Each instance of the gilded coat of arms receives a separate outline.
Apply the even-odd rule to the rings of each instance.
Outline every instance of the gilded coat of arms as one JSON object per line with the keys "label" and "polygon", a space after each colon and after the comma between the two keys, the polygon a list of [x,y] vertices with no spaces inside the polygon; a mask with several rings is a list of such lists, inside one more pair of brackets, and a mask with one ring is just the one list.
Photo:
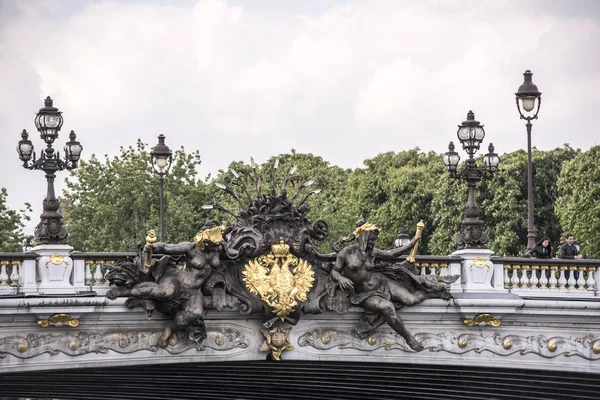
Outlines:
{"label": "gilded coat of arms", "polygon": [[243,271],[243,281],[250,292],[260,296],[263,301],[271,307],[279,318],[283,320],[292,312],[293,312],[299,301],[304,303],[307,299],[307,294],[311,289],[315,280],[312,266],[305,260],[299,259],[289,252],[290,246],[284,243],[284,239],[280,237],[280,244],[272,244],[270,254],[258,257],[246,264]]}

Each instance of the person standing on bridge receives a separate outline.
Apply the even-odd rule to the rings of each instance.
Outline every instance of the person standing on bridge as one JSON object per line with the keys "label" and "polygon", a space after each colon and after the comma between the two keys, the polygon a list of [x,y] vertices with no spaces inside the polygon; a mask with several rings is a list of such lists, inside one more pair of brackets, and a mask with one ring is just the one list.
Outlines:
{"label": "person standing on bridge", "polygon": [[552,247],[548,238],[544,238],[538,242],[534,247],[525,254],[526,257],[545,259],[549,259],[552,258]]}
{"label": "person standing on bridge", "polygon": [[[565,237],[565,243],[562,244],[559,250],[558,259],[567,259],[578,260],[582,258],[578,248],[574,243],[575,242],[573,234],[566,234]],[[565,274],[565,279],[569,280],[570,276],[570,271],[566,269]],[[579,277],[579,271],[574,271],[574,278],[576,281]]]}

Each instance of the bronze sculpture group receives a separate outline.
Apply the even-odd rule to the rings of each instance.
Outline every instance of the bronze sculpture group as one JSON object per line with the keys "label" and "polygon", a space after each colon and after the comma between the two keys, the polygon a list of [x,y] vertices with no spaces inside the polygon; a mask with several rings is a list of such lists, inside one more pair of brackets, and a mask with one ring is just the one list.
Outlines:
{"label": "bronze sculpture group", "polygon": [[[343,314],[352,306],[361,306],[365,311],[355,332],[359,338],[366,338],[385,322],[400,335],[413,350],[420,351],[423,347],[406,328],[397,311],[401,307],[414,305],[430,298],[450,298],[448,284],[456,280],[458,276],[419,276],[410,257],[401,263],[399,257],[417,247],[420,238],[416,235],[407,246],[385,251],[374,247],[380,230],[373,224],[361,219],[353,233],[337,242],[332,253],[322,254],[317,251],[316,242],[328,236],[328,226],[322,219],[309,224],[305,202],[311,192],[305,195],[297,206],[294,201],[308,184],[300,185],[289,199],[286,184],[295,167],[285,179],[280,193],[276,194],[273,176],[271,192],[261,196],[259,184],[253,199],[247,185],[240,185],[249,199],[246,206],[232,189],[222,187],[243,206],[237,215],[218,204],[213,207],[235,216],[235,222],[226,227],[209,220],[192,241],[175,244],[149,242],[138,250],[138,257],[108,266],[107,280],[114,286],[107,294],[107,298],[128,297],[126,304],[130,308],[141,307],[150,312],[156,310],[172,318],[158,340],[157,346],[167,346],[176,332],[187,330],[190,339],[200,342],[206,338],[204,316],[207,308],[220,311],[227,306],[237,306],[242,315],[261,313],[265,327],[271,328],[280,323],[296,324],[302,315],[334,311]],[[354,244],[344,247],[345,242],[354,240]]]}

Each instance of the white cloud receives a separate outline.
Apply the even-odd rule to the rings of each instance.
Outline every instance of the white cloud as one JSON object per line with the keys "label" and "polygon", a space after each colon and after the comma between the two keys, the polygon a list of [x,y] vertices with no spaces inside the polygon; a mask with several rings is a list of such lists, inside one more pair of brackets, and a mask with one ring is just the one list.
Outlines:
{"label": "white cloud", "polygon": [[[598,142],[599,117],[596,112],[600,87],[600,57],[593,51],[600,38],[600,19],[588,10],[566,16],[541,4],[524,12],[519,2],[434,2],[382,0],[348,2],[305,12],[283,2],[273,3],[276,10],[253,9],[253,3],[201,0],[193,4],[108,2],[70,3],[21,3],[0,27],[0,106],[5,112],[0,127],[5,143],[17,142],[22,128],[33,130],[33,113],[42,106],[41,99],[50,94],[65,116],[65,133],[74,128],[84,147],[84,158],[95,154],[111,154],[141,138],[152,145],[159,133],[165,133],[169,146],[200,150],[203,160],[202,173],[214,172],[236,159],[263,159],[291,148],[315,153],[342,167],[358,167],[363,159],[384,151],[397,151],[418,146],[424,150],[445,151],[446,143],[455,139],[456,126],[472,108],[500,153],[525,147],[524,127],[515,109],[514,96],[525,69],[531,69],[544,97],[540,118],[534,125],[534,145],[545,150],[567,142],[584,149]],[[13,145],[0,149],[0,168],[16,172],[2,178],[0,185],[9,188],[9,199],[15,208],[26,199],[41,204],[43,177],[20,168]],[[64,132],[56,144],[61,148],[66,138]],[[60,189],[65,172],[56,179]]]}

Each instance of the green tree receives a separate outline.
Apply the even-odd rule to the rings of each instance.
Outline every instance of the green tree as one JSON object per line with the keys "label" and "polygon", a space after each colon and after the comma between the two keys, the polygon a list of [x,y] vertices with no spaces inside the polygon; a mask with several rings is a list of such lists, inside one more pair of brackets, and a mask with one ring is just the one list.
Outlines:
{"label": "green tree", "polygon": [[[496,254],[508,256],[520,256],[526,251],[527,241],[527,153],[523,149],[514,152],[505,154],[501,157],[499,168],[493,179],[484,179],[479,186],[478,198],[483,212],[482,216],[487,226],[486,231],[490,237],[490,242],[489,246]],[[537,238],[548,237],[555,243],[560,237],[561,226],[555,211],[558,190],[557,183],[559,174],[564,163],[572,159],[579,152],[566,145],[550,151],[540,151],[534,148],[532,153],[533,173],[534,211],[534,220]]]}
{"label": "green tree", "polygon": [[[314,181],[302,194],[308,193],[312,190],[321,190],[318,194],[309,196],[306,202],[309,208],[308,217],[311,222],[321,218],[329,224],[330,235],[319,245],[320,251],[327,252],[331,251],[331,245],[340,236],[346,235],[352,229],[354,217],[350,215],[347,205],[346,186],[350,171],[331,165],[320,157],[312,154],[296,153],[293,149],[291,152],[278,155],[271,158],[263,164],[253,167],[240,161],[232,162],[225,171],[221,170],[216,178],[214,183],[220,183],[234,190],[242,198],[242,202],[246,204],[248,199],[243,189],[235,183],[240,181],[234,177],[234,170],[250,189],[250,195],[253,199],[258,194],[266,194],[272,188],[271,175],[275,170],[274,179],[277,193],[281,192],[281,184],[295,165],[295,171],[289,179],[287,187],[288,196],[292,196],[296,189],[305,182]],[[229,209],[235,214],[240,208],[231,196],[222,191],[218,191],[215,195],[215,201]],[[233,221],[231,216],[221,213],[220,217],[226,220]],[[259,191],[253,183],[260,180],[260,187]],[[296,205],[300,202],[303,196],[301,194],[296,200]],[[277,159],[277,169],[274,168]]]}
{"label": "green tree", "polygon": [[[460,224],[464,218],[464,212],[467,202],[467,187],[464,181],[451,178],[448,173],[443,173],[439,178],[438,182],[435,186],[431,206],[434,231],[431,235],[428,248],[430,254],[435,255],[447,255],[456,250],[456,239],[460,229]],[[479,193],[479,188],[476,188],[476,199],[480,204]],[[438,162],[443,163],[441,155]]]}
{"label": "green tree", "polygon": [[588,258],[600,259],[600,170],[597,166],[600,155],[600,146],[594,146],[587,151],[579,154],[570,161],[564,164],[558,179],[558,191],[559,195],[556,205],[556,212],[561,223],[563,236],[567,233],[573,234],[581,246],[583,254]]}
{"label": "green tree", "polygon": [[[82,161],[77,169],[72,170],[67,182],[67,188],[63,194],[68,202],[65,219],[69,232],[69,243],[81,251],[133,251],[139,243],[144,243],[147,230],[154,229],[158,232],[159,224],[159,186],[158,177],[152,170],[150,157],[147,145],[138,140],[135,147],[121,148],[120,155],[110,158],[106,154],[102,162],[94,154],[89,161]],[[182,148],[174,152],[171,170],[165,178],[165,211],[166,241],[177,242],[191,239],[208,217],[207,211],[202,209],[202,205],[210,201],[209,189],[203,182],[197,179],[196,167],[201,163],[198,151],[188,154]]]}
{"label": "green tree", "polygon": [[10,209],[6,203],[8,194],[6,188],[0,188],[0,252],[18,252],[22,251],[23,244],[26,237],[23,231],[25,221],[31,220],[28,213],[32,211],[29,203],[25,203],[24,209],[18,211]]}
{"label": "green tree", "polygon": [[393,242],[404,225],[412,235],[415,231],[415,225],[421,218],[424,222],[425,226],[421,248],[421,253],[427,253],[430,239],[436,227],[433,217],[434,211],[431,205],[435,189],[444,171],[444,166],[439,155],[434,152],[424,153],[416,148],[411,150],[396,153],[390,152],[380,154],[374,158],[365,160],[365,168],[355,170],[349,180],[350,202],[349,207],[355,217],[355,221],[362,217],[366,218],[378,225],[381,230],[379,244],[383,248],[389,248],[393,246]]}

